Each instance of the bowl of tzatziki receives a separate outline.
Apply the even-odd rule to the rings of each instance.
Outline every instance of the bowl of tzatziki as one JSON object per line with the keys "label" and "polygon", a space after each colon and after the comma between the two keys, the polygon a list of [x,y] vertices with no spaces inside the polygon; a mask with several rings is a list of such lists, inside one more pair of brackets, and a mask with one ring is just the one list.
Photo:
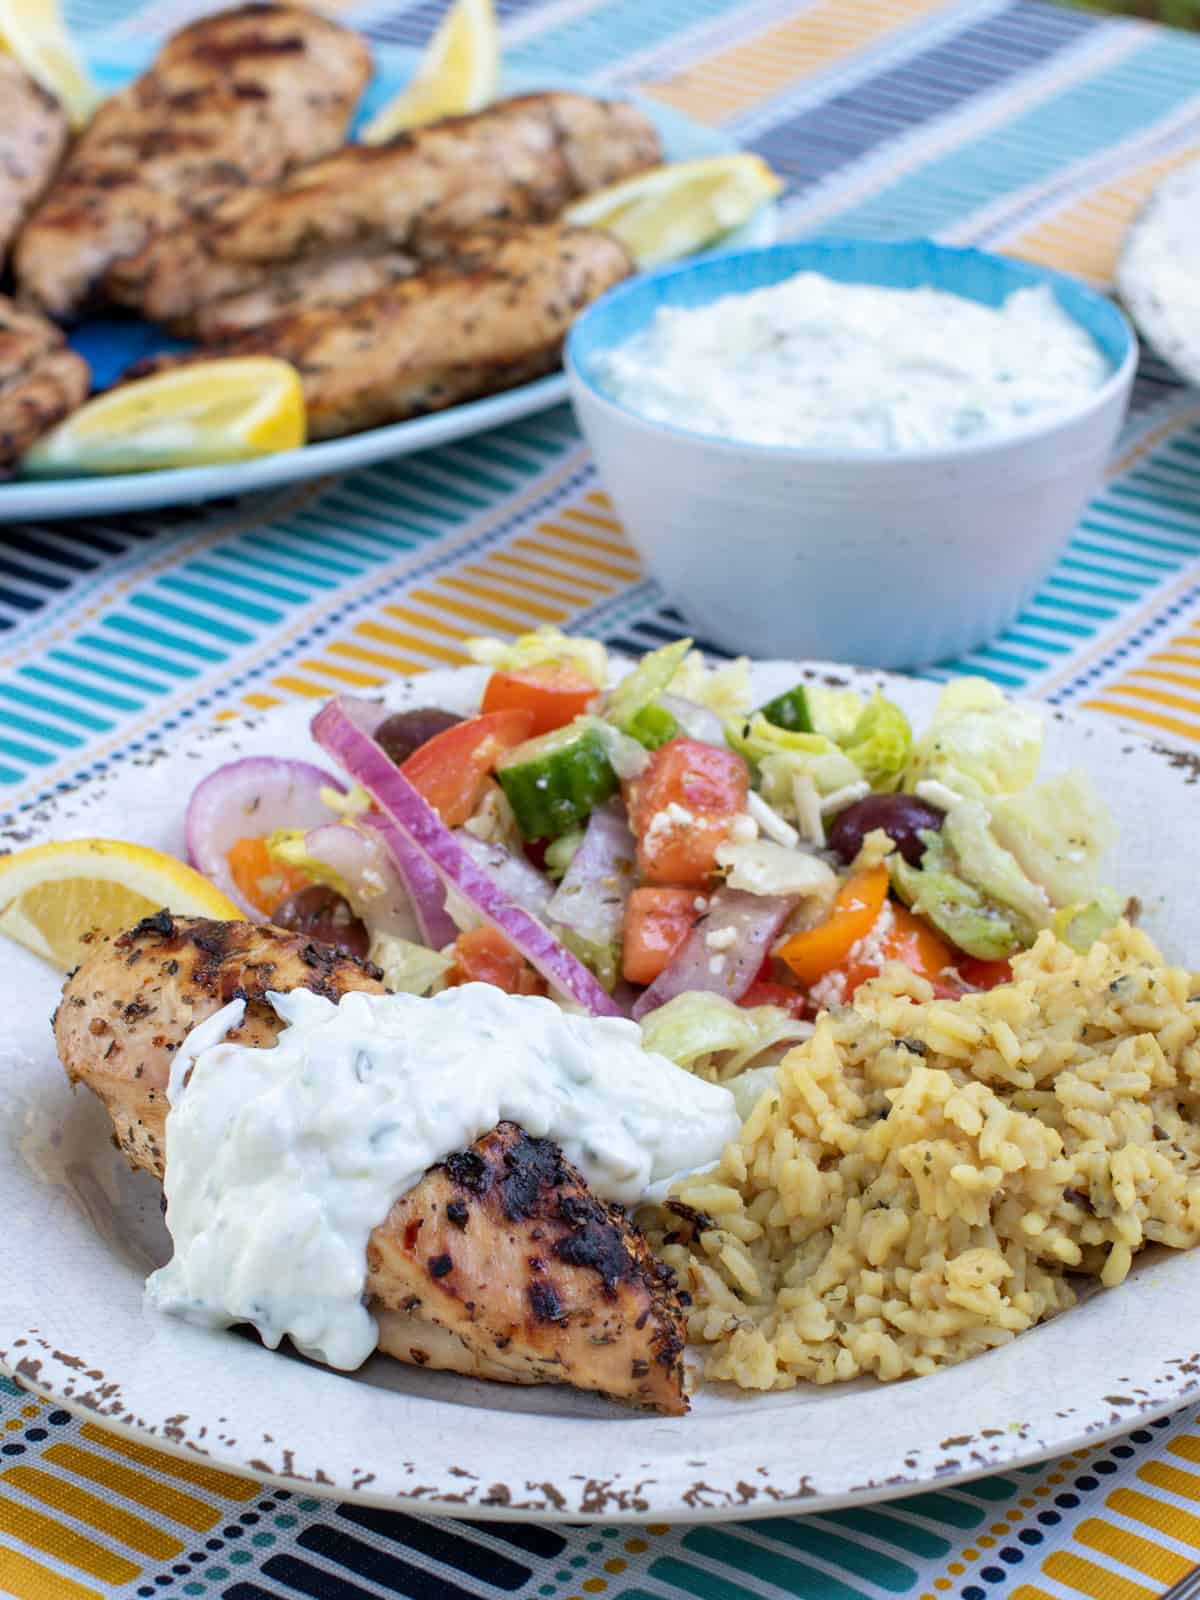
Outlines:
{"label": "bowl of tzatziki", "polygon": [[1013,620],[1061,552],[1103,473],[1125,418],[1137,359],[1137,338],[1116,305],[1069,277],[1007,258],[922,242],[821,241],[778,245],[664,268],[612,289],[573,325],[565,362],[577,414],[618,514],[648,567],[698,632],[729,650],[816,655],[890,668],[911,668],[971,651]]}

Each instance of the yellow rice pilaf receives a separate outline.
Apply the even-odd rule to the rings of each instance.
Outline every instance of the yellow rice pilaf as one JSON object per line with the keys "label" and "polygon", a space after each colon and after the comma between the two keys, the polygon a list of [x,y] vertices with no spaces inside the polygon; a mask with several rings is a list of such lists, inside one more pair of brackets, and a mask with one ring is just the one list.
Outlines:
{"label": "yellow rice pilaf", "polygon": [[884,1380],[925,1373],[996,1346],[1076,1303],[1078,1273],[1114,1287],[1125,1279],[1136,1251],[1151,1243],[1186,1249],[1200,1240],[1200,979],[1166,963],[1148,936],[1123,923],[1081,956],[1046,932],[1014,962],[1015,982],[955,1001],[935,1000],[930,984],[895,964],[858,992],[854,1005],[823,1015],[812,1038],[791,1050],[716,1170],[686,1180],[651,1221],[650,1238],[692,1296],[689,1336],[704,1348],[704,1373],[757,1391],[874,1374]]}

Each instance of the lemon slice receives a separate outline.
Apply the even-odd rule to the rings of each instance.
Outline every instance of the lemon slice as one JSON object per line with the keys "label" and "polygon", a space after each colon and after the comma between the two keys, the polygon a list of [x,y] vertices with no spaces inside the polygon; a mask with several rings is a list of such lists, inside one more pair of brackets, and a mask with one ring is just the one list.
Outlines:
{"label": "lemon slice", "polygon": [[784,183],[759,156],[742,152],[659,166],[590,195],[568,207],[564,214],[568,222],[613,233],[629,250],[640,267],[648,267],[693,253],[748,221],[762,206],[781,192]]}
{"label": "lemon slice", "polygon": [[245,914],[203,876],[173,857],[147,847],[107,839],[86,839],[35,846],[0,859],[0,932],[63,970],[71,970],[88,955],[94,933],[115,935],[165,907],[177,914],[240,921]]}
{"label": "lemon slice", "polygon": [[501,62],[500,40],[493,0],[456,0],[434,35],[411,82],[375,115],[362,134],[363,143],[381,144],[403,130],[447,116],[477,111],[497,97]]}
{"label": "lemon slice", "polygon": [[86,125],[100,98],[99,90],[86,71],[69,37],[57,0],[0,0],[0,50],[15,56],[30,75],[61,102],[75,131]]}
{"label": "lemon slice", "polygon": [[120,386],[91,400],[35,444],[22,460],[22,470],[34,476],[65,476],[133,472],[239,461],[302,446],[306,436],[305,404],[299,375],[288,363],[268,357],[235,357],[188,364]]}

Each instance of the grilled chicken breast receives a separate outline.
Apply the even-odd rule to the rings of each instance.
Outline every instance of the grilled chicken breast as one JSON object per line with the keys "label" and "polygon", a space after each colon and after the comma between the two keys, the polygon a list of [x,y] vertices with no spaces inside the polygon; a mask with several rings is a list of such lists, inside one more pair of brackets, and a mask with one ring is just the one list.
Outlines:
{"label": "grilled chicken breast", "polygon": [[70,136],[67,118],[61,104],[28,74],[14,56],[0,53],[0,103],[5,108],[0,116],[0,269],[4,264],[8,248],[29,211],[47,187],[64,154]]}
{"label": "grilled chicken breast", "polygon": [[171,38],[147,73],[102,104],[19,239],[13,260],[21,290],[54,316],[77,313],[114,261],[141,250],[152,238],[209,215],[224,198],[245,185],[273,183],[297,165],[325,155],[340,145],[371,68],[367,47],[356,35],[314,12],[293,6],[252,4],[201,19]]}
{"label": "grilled chicken breast", "polygon": [[[281,319],[203,354],[269,354],[290,362],[301,374],[311,440],[330,438],[431,412],[521,383],[554,369],[571,322],[581,309],[633,269],[625,248],[607,234],[554,223],[464,237],[452,260],[358,300],[349,308],[314,310]],[[198,358],[185,355],[156,358],[132,368],[129,376],[140,376]]]}
{"label": "grilled chicken breast", "polygon": [[[203,303],[191,319],[179,319],[172,325],[208,344],[218,344],[300,311],[346,306],[420,271],[420,264],[411,255],[395,250],[380,253],[329,257],[301,261],[264,272],[258,268],[249,268],[252,286]],[[235,264],[217,263],[219,267]]]}
{"label": "grilled chicken breast", "polygon": [[[515,1383],[559,1382],[674,1414],[684,1413],[682,1314],[672,1280],[619,1209],[599,1202],[551,1141],[531,1139],[512,1123],[504,1124],[434,1168],[382,1218],[367,1244],[367,1289],[380,1325],[379,1349],[402,1361]],[[95,952],[67,981],[55,1020],[56,1045],[71,1082],[83,1082],[101,1098],[112,1119],[117,1143],[133,1164],[162,1177],[165,1160],[166,1089],[172,1057],[189,1030],[236,995],[248,999],[243,1025],[228,1037],[254,1047],[270,1047],[281,1026],[264,999],[266,991],[305,987],[335,1000],[347,990],[382,991],[375,971],[300,934],[250,924],[178,919],[163,911],[115,940],[98,940]]]}
{"label": "grilled chicken breast", "polygon": [[43,434],[82,404],[90,389],[90,371],[86,360],[66,347],[63,335],[52,323],[35,313],[19,310],[10,300],[0,295],[0,477]]}
{"label": "grilled chicken breast", "polygon": [[[110,296],[156,320],[185,325],[202,304],[259,285],[264,275],[284,264],[326,255],[401,250],[427,261],[444,257],[455,236],[485,224],[547,221],[573,199],[659,162],[662,153],[653,124],[636,108],[563,91],[511,98],[477,114],[449,119],[403,135],[385,146],[352,145],[293,174],[278,185],[235,193],[190,233],[164,235],[114,268],[107,283]],[[334,302],[309,296],[303,307]]]}

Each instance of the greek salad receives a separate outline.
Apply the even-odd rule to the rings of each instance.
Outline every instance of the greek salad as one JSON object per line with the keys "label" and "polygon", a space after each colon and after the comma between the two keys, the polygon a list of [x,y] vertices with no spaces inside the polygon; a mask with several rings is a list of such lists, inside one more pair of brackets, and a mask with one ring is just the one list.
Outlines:
{"label": "greek salad", "polygon": [[545,629],[513,641],[471,640],[470,654],[489,669],[477,712],[464,717],[433,706],[395,712],[374,701],[341,695],[319,709],[311,730],[330,767],[256,756],[223,765],[196,786],[187,813],[191,861],[254,918],[306,932],[376,964],[390,989],[419,995],[478,980],[518,994],[545,994],[595,1015],[632,1015],[654,1047],[682,1062],[722,1052],[730,1076],[768,1045],[801,1037],[819,1010],[845,1002],[890,962],[901,962],[948,998],[1007,981],[1010,958],[1048,928],[1082,950],[1121,915],[1125,902],[1099,876],[1114,831],[1105,807],[1080,771],[1039,779],[1042,719],[979,678],[947,684],[927,728],[916,732],[892,699],[807,680],[764,704],[752,703],[747,660],[709,666],[686,638],[651,652],[623,673],[598,642]]}

